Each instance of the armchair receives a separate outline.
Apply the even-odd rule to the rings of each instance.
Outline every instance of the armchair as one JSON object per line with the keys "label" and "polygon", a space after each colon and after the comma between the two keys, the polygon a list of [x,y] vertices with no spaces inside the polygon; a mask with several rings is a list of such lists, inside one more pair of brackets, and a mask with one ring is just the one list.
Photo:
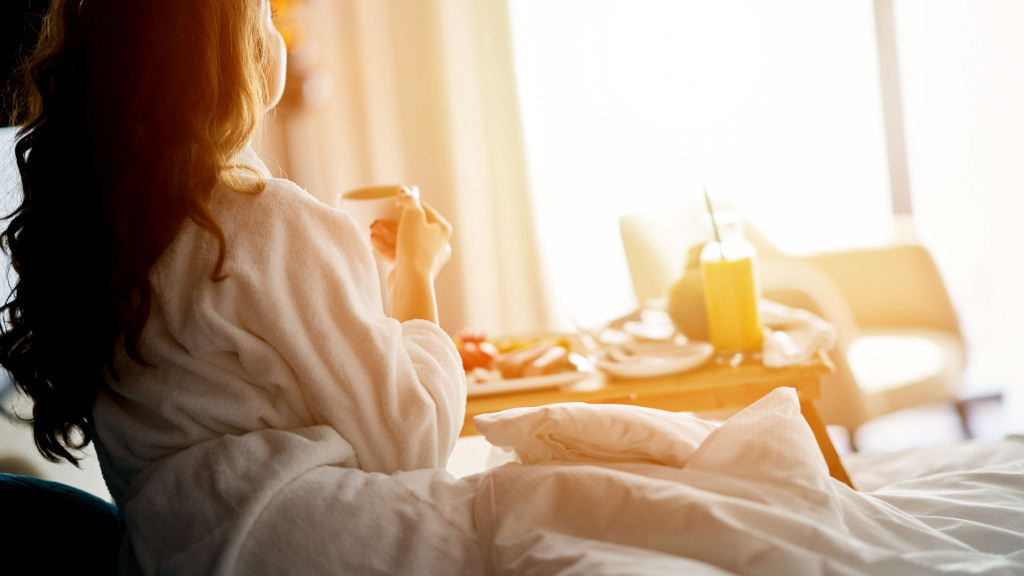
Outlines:
{"label": "armchair", "polygon": [[[900,244],[799,256],[785,254],[749,224],[744,233],[759,252],[759,274],[763,297],[789,306],[809,310],[836,326],[837,344],[831,355],[837,372],[824,379],[819,408],[826,423],[844,426],[852,437],[862,424],[884,414],[924,404],[957,401],[957,389],[966,364],[966,346],[956,314],[940,274],[928,250],[919,244]],[[620,231],[637,298],[642,303],[663,296],[683,270],[689,248],[704,239],[698,216],[688,215],[667,219],[634,214],[620,218]]]}

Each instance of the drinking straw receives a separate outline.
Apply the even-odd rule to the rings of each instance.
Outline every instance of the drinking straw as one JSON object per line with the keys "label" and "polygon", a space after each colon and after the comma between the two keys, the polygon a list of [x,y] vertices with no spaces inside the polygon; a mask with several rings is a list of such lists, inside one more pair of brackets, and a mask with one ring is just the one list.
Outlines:
{"label": "drinking straw", "polygon": [[709,213],[716,242],[721,246],[722,245],[720,236],[710,198],[702,179],[702,186],[707,208]]}

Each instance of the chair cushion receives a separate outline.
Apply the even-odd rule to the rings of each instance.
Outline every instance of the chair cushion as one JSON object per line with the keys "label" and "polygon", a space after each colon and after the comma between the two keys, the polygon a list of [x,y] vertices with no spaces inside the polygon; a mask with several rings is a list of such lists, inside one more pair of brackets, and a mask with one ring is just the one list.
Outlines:
{"label": "chair cushion", "polygon": [[[964,344],[957,335],[949,332],[926,329],[893,329],[867,329],[849,345],[846,356],[848,364],[862,390],[869,395],[883,395],[892,396],[895,403],[900,405],[889,407],[894,409],[931,402],[946,401],[954,399],[957,385],[965,363]],[[915,398],[901,398],[901,390],[915,390]]]}
{"label": "chair cushion", "polygon": [[[84,491],[59,483],[20,475],[0,473],[0,516],[3,527],[0,533],[5,535],[0,541],[0,545],[6,551],[1,570],[5,573],[72,574],[116,574],[120,534],[116,506]],[[11,570],[11,566],[22,566],[20,570]]]}

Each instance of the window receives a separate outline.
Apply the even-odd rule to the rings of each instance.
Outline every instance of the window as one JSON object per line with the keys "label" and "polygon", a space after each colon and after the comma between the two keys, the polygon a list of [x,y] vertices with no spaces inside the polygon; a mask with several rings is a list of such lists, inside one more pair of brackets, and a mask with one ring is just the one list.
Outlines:
{"label": "window", "polygon": [[907,142],[908,164],[916,229],[940,265],[970,344],[969,383],[985,389],[1021,380],[1015,359],[1020,352],[1024,322],[1024,257],[1020,254],[1024,244],[1024,41],[1018,26],[1024,19],[1024,4],[1013,0],[897,0],[894,5]]}
{"label": "window", "polygon": [[636,307],[618,232],[618,217],[624,213],[680,210],[701,200],[701,179],[714,196],[736,207],[783,250],[798,252],[876,241],[888,234],[891,216],[872,6],[868,1],[820,2],[814,0],[685,2],[677,0],[512,0],[511,9],[516,66],[540,242],[563,314],[591,327]]}

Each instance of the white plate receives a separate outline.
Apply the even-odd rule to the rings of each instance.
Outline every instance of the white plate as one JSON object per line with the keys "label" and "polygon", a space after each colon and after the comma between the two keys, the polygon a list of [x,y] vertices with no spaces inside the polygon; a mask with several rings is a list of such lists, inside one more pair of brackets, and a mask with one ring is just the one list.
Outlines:
{"label": "white plate", "polygon": [[509,379],[499,379],[478,383],[467,381],[467,397],[491,395],[508,392],[513,392],[555,387],[579,381],[589,375],[589,371],[567,371],[547,375]]}
{"label": "white plate", "polygon": [[708,342],[690,342],[686,344],[651,342],[639,342],[609,347],[599,353],[595,364],[601,369],[614,376],[624,378],[641,378],[662,376],[687,371],[703,365],[714,353],[714,347]]}

